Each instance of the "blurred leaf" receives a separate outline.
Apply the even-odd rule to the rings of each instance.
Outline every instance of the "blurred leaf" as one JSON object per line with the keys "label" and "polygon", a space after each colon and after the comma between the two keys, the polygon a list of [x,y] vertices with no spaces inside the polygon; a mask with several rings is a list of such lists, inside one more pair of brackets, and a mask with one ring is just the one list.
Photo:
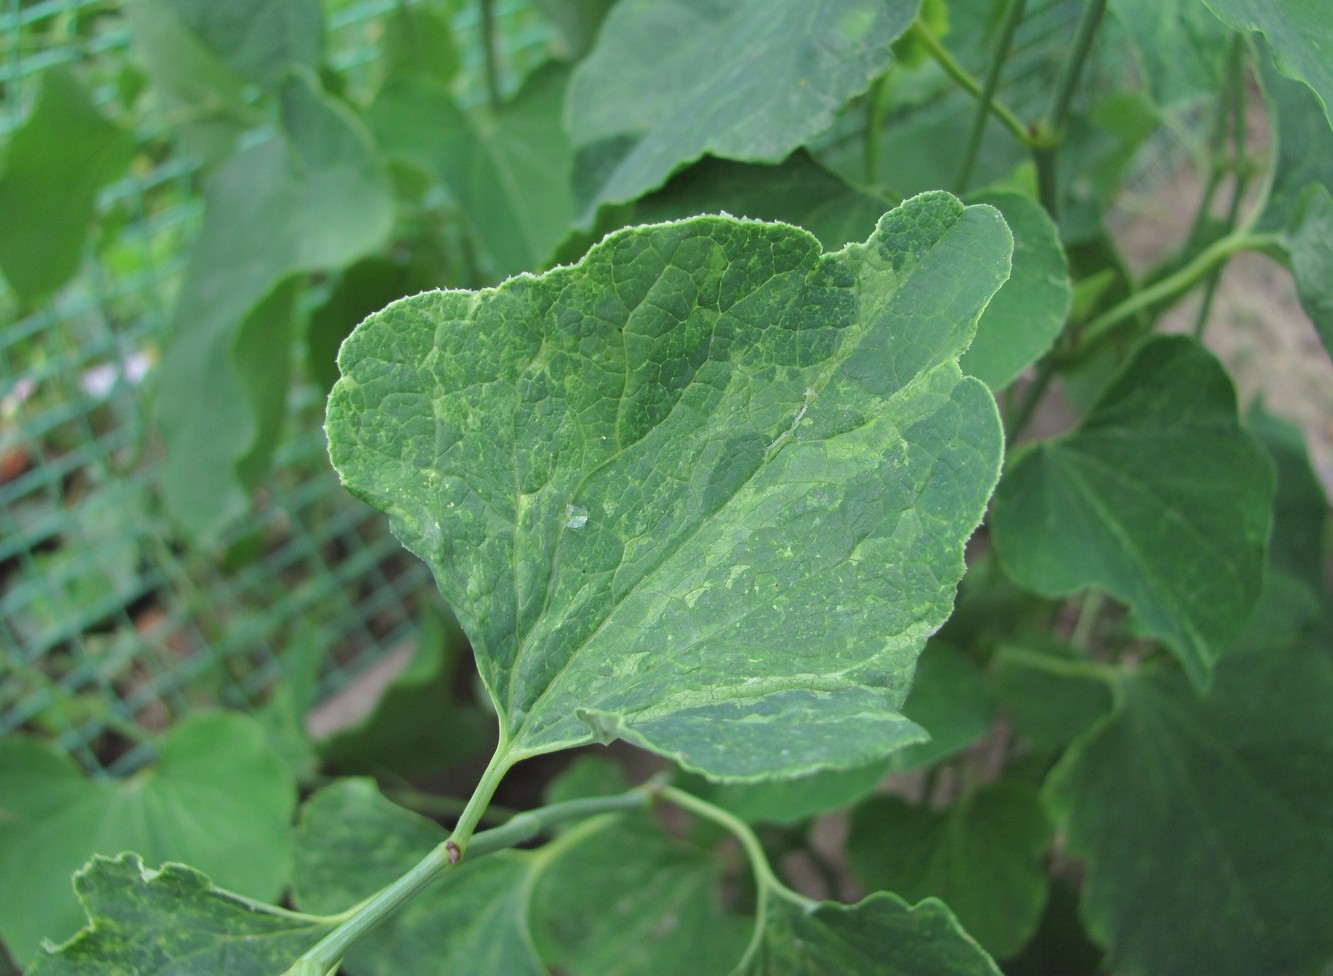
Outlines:
{"label": "blurred leaf", "polygon": [[1105,680],[1094,673],[1072,648],[1044,643],[1036,646],[1009,644],[998,647],[992,663],[991,689],[1011,717],[1016,730],[1035,747],[1040,750],[1061,748],[1089,729],[1111,710],[1113,693]]}
{"label": "blurred leaf", "polygon": [[662,185],[674,170],[707,154],[749,162],[776,162],[829,127],[837,111],[890,65],[890,43],[910,26],[920,0],[749,0],[721,5],[709,0],[622,0],[610,12],[591,52],[578,66],[570,82],[567,108],[570,130],[587,166],[580,224],[592,224],[599,205],[630,201]]}
{"label": "blurred leaf", "polygon": [[1052,826],[1041,807],[1035,785],[1015,780],[998,780],[981,787],[942,811],[919,807],[894,796],[879,796],[864,802],[853,810],[847,848],[848,863],[866,889],[894,891],[910,901],[932,896],[945,900],[966,930],[991,954],[1002,959],[1018,952],[1036,930],[1049,890],[1042,857],[1052,838]]}
{"label": "blurred leaf", "polygon": [[935,976],[999,976],[1000,972],[943,903],[931,897],[912,907],[892,894],[877,893],[852,906],[822,901],[811,910],[782,898],[771,901],[763,940],[758,956],[735,976],[821,976],[840,974],[863,976],[901,976],[908,973]]}
{"label": "blurred leaf", "polygon": [[1324,119],[1322,107],[1308,87],[1279,73],[1274,66],[1270,50],[1264,46],[1257,60],[1276,150],[1276,155],[1269,193],[1258,227],[1267,230],[1284,230],[1295,222],[1303,209],[1301,202],[1311,184],[1327,189],[1333,185],[1333,132]]}
{"label": "blurred leaf", "polygon": [[798,150],[778,165],[745,164],[708,157],[674,176],[666,186],[640,201],[633,211],[634,222],[659,222],[703,214],[725,213],[738,217],[787,222],[808,230],[818,238],[825,249],[834,250],[864,237],[866,227],[872,226],[890,206],[877,198],[855,190],[816,163],[804,150]]}
{"label": "blurred leaf", "polygon": [[709,218],[634,228],[609,236],[579,263],[478,293],[435,292],[402,302],[367,320],[344,344],[327,422],[332,460],[350,489],[388,513],[397,537],[427,561],[469,638],[503,726],[498,755],[532,755],[619,737],[721,779],[755,780],[865,764],[925,734],[899,711],[919,649],[949,613],[963,548],[985,505],[1000,446],[993,397],[956,365],[985,301],[1006,275],[1010,235],[992,208],[965,208],[946,193],[915,198],[884,216],[868,242],[824,255],[810,234],[784,225]]}
{"label": "blurred leaf", "polygon": [[552,62],[530,75],[517,95],[494,116],[483,108],[465,114],[445,87],[419,79],[402,79],[383,88],[370,112],[370,120],[386,153],[396,160],[405,161],[435,175],[457,199],[499,278],[540,268],[572,228],[573,202],[570,184],[571,151],[559,118],[569,69]]}
{"label": "blurred leaf", "polygon": [[386,80],[398,77],[418,76],[446,84],[453,80],[460,66],[460,56],[454,41],[453,29],[446,13],[423,4],[413,5],[398,3],[384,20],[383,59]]}
{"label": "blurred leaf", "polygon": [[349,266],[338,277],[325,302],[312,311],[306,334],[306,370],[310,378],[327,393],[339,377],[336,360],[338,349],[345,338],[360,321],[397,299],[426,289],[429,285],[424,276],[409,264],[382,257],[369,257]]}
{"label": "blurred leaf", "polygon": [[536,878],[529,908],[533,939],[546,963],[557,972],[571,976],[659,976],[678,973],[693,976],[726,976],[742,956],[754,926],[752,920],[723,910],[718,893],[727,872],[727,863],[717,852],[669,838],[649,816],[631,815],[601,822],[600,829],[585,829],[552,852]]}
{"label": "blurred leaf", "polygon": [[535,0],[535,4],[556,28],[558,53],[564,60],[575,61],[580,60],[592,46],[603,21],[616,0]]}
{"label": "blurred leaf", "polygon": [[1100,587],[1133,608],[1147,633],[1165,639],[1197,687],[1207,687],[1213,663],[1237,639],[1260,595],[1273,492],[1273,472],[1261,445],[1239,427],[1233,385],[1221,365],[1200,344],[1183,337],[1159,337],[1144,343],[1103,392],[1076,432],[1036,445],[1014,457],[996,495],[992,518],[992,539],[1008,573],[1021,584],[1052,597]]}
{"label": "blurred leaf", "polygon": [[169,452],[162,488],[169,512],[197,544],[206,544],[249,505],[246,493],[264,474],[284,415],[301,273],[346,264],[380,247],[390,231],[394,204],[386,173],[360,123],[345,107],[321,94],[307,76],[293,76],[281,91],[285,133],[233,156],[214,173],[205,190],[205,225],[194,245],[173,313],[174,335],[160,367],[155,416]]}
{"label": "blurred leaf", "polygon": [[257,903],[213,886],[207,875],[182,864],[168,864],[158,870],[149,870],[137,855],[125,852],[114,859],[97,857],[75,876],[74,886],[90,925],[63,946],[42,948],[27,971],[30,976],[106,976],[131,973],[135,976],[173,976],[184,973],[278,973],[335,927],[332,922]]}
{"label": "blurred leaf", "polygon": [[924,728],[930,735],[929,741],[911,745],[894,753],[889,759],[889,768],[895,770],[915,769],[932,764],[954,754],[976,741],[989,730],[993,708],[981,674],[965,655],[939,640],[930,642],[918,660],[911,690],[903,708],[903,714]]}
{"label": "blurred leaf", "polygon": [[976,337],[960,361],[963,370],[983,380],[996,393],[1006,387],[1051,347],[1065,325],[1071,307],[1072,293],[1065,256],[1054,225],[1039,204],[1015,193],[986,193],[970,196],[970,202],[990,204],[1001,211],[1015,239],[1011,275],[987,306],[979,322]]}
{"label": "blurred leaf", "polygon": [[235,714],[213,714],[182,721],[163,739],[155,767],[121,781],[88,778],[60,748],[33,739],[11,736],[0,741],[0,878],[21,879],[23,897],[0,900],[0,933],[18,960],[31,960],[43,938],[66,939],[84,922],[69,877],[95,853],[110,855],[133,849],[151,864],[182,860],[198,864],[230,889],[261,899],[276,899],[287,882],[291,865],[291,816],[296,800],[295,784],[284,763],[268,749],[263,732],[251,720]]}
{"label": "blurred leaf", "polygon": [[1141,73],[1156,105],[1170,109],[1195,101],[1214,98],[1222,87],[1227,54],[1232,34],[1204,5],[1192,0],[1111,0],[1109,6],[1131,39],[1136,50]]}
{"label": "blurred leaf", "polygon": [[1322,105],[1326,123],[1333,124],[1333,37],[1333,18],[1329,18],[1326,0],[1204,0],[1205,4],[1232,29],[1244,32],[1257,31],[1263,34],[1274,52],[1274,59],[1281,73],[1309,85]]}
{"label": "blurred leaf", "polygon": [[1333,356],[1333,200],[1326,185],[1309,185],[1297,202],[1292,221],[1282,239],[1302,306],[1314,325],[1327,351]]}
{"label": "blurred leaf", "polygon": [[1231,654],[1218,663],[1212,694],[1200,699],[1180,675],[1164,668],[1124,678],[1118,711],[1070,750],[1047,781],[1046,800],[1065,830],[1071,854],[1088,859],[1083,908],[1091,933],[1110,950],[1106,969],[1129,976],[1252,976],[1257,973],[1317,973],[1333,962],[1333,927],[1326,925],[1328,905],[1333,904],[1333,804],[1328,801],[1333,777],[1333,665],[1326,646]]}
{"label": "blurred leaf", "polygon": [[95,214],[96,193],[126,171],[136,149],[132,135],[104,117],[94,105],[87,90],[68,68],[58,65],[44,71],[30,117],[10,137],[0,188],[0,267],[16,293],[31,302],[53,292],[77,273]]}

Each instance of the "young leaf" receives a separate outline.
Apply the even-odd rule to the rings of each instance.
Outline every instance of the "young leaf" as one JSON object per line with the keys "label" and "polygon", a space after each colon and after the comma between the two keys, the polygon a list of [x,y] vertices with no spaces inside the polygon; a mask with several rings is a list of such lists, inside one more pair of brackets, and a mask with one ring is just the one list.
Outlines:
{"label": "young leaf", "polygon": [[1063,824],[1071,852],[1088,860],[1083,912],[1093,935],[1109,947],[1108,971],[1134,976],[1290,974],[1323,972],[1333,959],[1333,928],[1327,925],[1327,908],[1333,901],[1333,812],[1328,786],[1333,780],[1333,665],[1325,647],[1235,652],[1219,663],[1212,693],[1201,700],[1175,672],[1159,670],[1124,679],[1121,705],[1114,715],[1071,749],[1046,783],[1047,804]]}
{"label": "young leaf", "polygon": [[586,193],[581,224],[591,224],[599,205],[633,200],[664,183],[675,169],[706,154],[750,162],[777,162],[830,125],[836,112],[890,65],[890,43],[910,25],[920,0],[743,0],[722,6],[708,0],[625,0],[611,10],[592,49],[571,78],[567,107],[570,131],[594,177]]}
{"label": "young leaf", "polygon": [[157,766],[122,781],[87,778],[70,758],[51,745],[18,736],[0,742],[0,877],[22,880],[23,897],[0,900],[0,934],[19,961],[31,958],[43,938],[65,939],[81,925],[83,917],[69,883],[70,875],[94,854],[112,855],[134,849],[150,862],[187,861],[197,864],[228,888],[262,899],[276,898],[287,881],[291,854],[291,815],[295,805],[295,782],[283,762],[267,748],[261,728],[238,715],[214,714],[182,722],[163,741]]}
{"label": "young leaf", "polygon": [[334,922],[257,903],[213,886],[207,875],[182,864],[168,864],[158,870],[148,870],[138,856],[127,852],[114,859],[96,857],[74,878],[74,886],[87,914],[89,926],[60,947],[44,947],[27,970],[29,976],[106,976],[131,972],[137,976],[171,976],[182,973],[282,973],[294,959],[334,928]]}
{"label": "young leaf", "polygon": [[872,798],[854,809],[847,849],[849,865],[866,889],[889,889],[912,901],[932,895],[946,901],[968,932],[991,954],[1001,958],[1013,956],[1035,932],[1046,900],[1048,883],[1041,859],[1052,837],[1052,826],[1041,808],[1036,787],[1016,779],[991,782],[943,811],[914,806],[893,795]]}
{"label": "young leaf", "polygon": [[1321,103],[1327,123],[1333,124],[1333,69],[1333,25],[1324,0],[1204,0],[1205,4],[1221,19],[1236,31],[1259,31],[1273,48],[1277,66],[1284,74],[1309,86]]}
{"label": "young leaf", "polygon": [[574,206],[570,182],[572,150],[559,118],[569,69],[552,63],[531,74],[518,94],[495,115],[481,110],[474,114],[463,113],[446,88],[420,78],[406,78],[386,86],[370,111],[370,122],[386,153],[437,176],[457,199],[499,278],[540,267],[571,230]]}
{"label": "young leaf", "polygon": [[999,976],[1000,972],[942,902],[929,898],[912,907],[892,894],[878,893],[853,906],[824,902],[809,910],[780,898],[770,903],[762,947],[750,965],[736,976],[824,976],[828,974],[856,974],[860,976],[900,976],[908,973],[935,976]]}
{"label": "young leaf", "polygon": [[1273,494],[1273,473],[1262,447],[1238,425],[1234,390],[1222,366],[1200,345],[1185,337],[1161,337],[1146,342],[1107,387],[1074,434],[1037,445],[1018,456],[998,490],[992,519],[993,541],[1008,574],[1043,595],[1056,596],[1098,586],[1131,606],[1149,634],[1165,639],[1196,686],[1206,688],[1213,663],[1236,638],[1252,612],[1260,593]]}
{"label": "young leaf", "polygon": [[956,366],[982,306],[1007,274],[1010,237],[997,212],[926,194],[885,215],[869,242],[822,256],[813,237],[793,227],[709,217],[612,234],[575,266],[517,278],[481,293],[437,292],[403,300],[362,324],[343,347],[327,420],[332,460],[350,489],[388,513],[397,536],[429,564],[469,638],[501,721],[500,754],[506,761],[619,736],[719,778],[758,779],[866,763],[924,736],[898,709],[920,646],[948,615],[967,537],[978,521],[995,477],[1000,445],[992,397]]}
{"label": "young leaf", "polygon": [[87,90],[67,67],[57,66],[44,71],[33,109],[25,123],[10,137],[0,189],[0,267],[16,293],[31,301],[53,292],[77,272],[94,214],[97,191],[123,173],[134,153],[133,136],[103,116],[94,105]]}
{"label": "young leaf", "polygon": [[[547,976],[527,934],[526,911],[532,855],[507,851],[464,862],[444,880],[421,893],[363,939],[350,953],[348,967],[359,976],[438,972],[455,972],[489,976]],[[333,912],[349,908],[411,868],[421,856],[448,837],[443,828],[382,798],[370,780],[346,779],[316,793],[304,806],[297,836],[297,864],[294,881],[296,903],[306,910]],[[282,972],[300,952],[296,952],[276,972]]]}
{"label": "young leaf", "polygon": [[970,202],[990,204],[1001,211],[1015,238],[1011,276],[987,306],[978,325],[976,339],[960,360],[963,370],[985,381],[994,392],[1002,390],[1048,350],[1062,330],[1070,311],[1072,292],[1065,255],[1056,228],[1042,207],[1033,200],[1015,193],[990,193],[975,195]]}
{"label": "young leaf", "polygon": [[172,517],[196,539],[207,540],[247,507],[246,493],[265,471],[286,401],[297,289],[293,275],[345,264],[379,247],[391,228],[393,200],[386,172],[362,126],[344,106],[321,93],[309,77],[295,74],[282,89],[285,134],[233,156],[213,176],[206,189],[206,222],[191,254],[173,314],[174,336],[162,362],[155,414],[170,455],[162,487]]}

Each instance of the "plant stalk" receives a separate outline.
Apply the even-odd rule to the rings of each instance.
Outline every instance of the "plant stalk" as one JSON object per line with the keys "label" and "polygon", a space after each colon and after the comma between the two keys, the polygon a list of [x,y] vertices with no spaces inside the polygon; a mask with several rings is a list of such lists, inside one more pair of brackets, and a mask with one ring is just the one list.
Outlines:
{"label": "plant stalk", "polygon": [[954,185],[954,192],[959,195],[965,192],[971,177],[989,114],[995,110],[994,100],[1003,68],[1008,56],[1017,27],[1022,21],[1025,11],[1026,0],[1010,0],[1008,11],[981,89],[964,153]]}
{"label": "plant stalk", "polygon": [[1054,220],[1058,215],[1058,173],[1056,155],[1058,147],[1062,140],[1073,97],[1106,7],[1107,0],[1090,0],[1080,21],[1074,43],[1062,69],[1049,110],[1040,127],[1041,138],[1033,150],[1037,170],[1041,203]]}
{"label": "plant stalk", "polygon": [[494,8],[494,0],[480,0],[481,25],[483,36],[483,49],[485,65],[486,83],[489,105],[493,113],[498,113],[502,106],[502,100],[499,76],[498,32]]}
{"label": "plant stalk", "polygon": [[[915,36],[935,61],[942,67],[946,74],[972,95],[979,97],[984,87],[958,63],[929,28],[918,18],[911,27]],[[997,100],[991,98],[988,108],[1011,134],[1023,144],[1029,146],[1033,145],[1033,137],[1028,128],[1015,113]]]}

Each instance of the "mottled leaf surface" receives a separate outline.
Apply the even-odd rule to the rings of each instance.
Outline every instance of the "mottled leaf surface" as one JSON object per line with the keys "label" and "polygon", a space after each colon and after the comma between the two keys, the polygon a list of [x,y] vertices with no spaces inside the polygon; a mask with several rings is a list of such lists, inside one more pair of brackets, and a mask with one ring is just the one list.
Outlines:
{"label": "mottled leaf surface", "polygon": [[407,299],[364,322],[341,349],[343,377],[331,396],[327,423],[332,460],[351,489],[388,513],[399,539],[428,562],[470,639],[502,724],[500,751],[515,758],[619,736],[721,778],[756,779],[866,763],[924,735],[899,710],[919,648],[947,616],[962,565],[961,546],[978,521],[995,477],[1001,444],[993,402],[983,383],[962,375],[957,364],[983,305],[1007,274],[1010,236],[997,212],[930,193],[887,213],[867,243],[824,255],[810,234],[785,225],[710,218],[619,231],[577,264],[478,293],[438,292]]}
{"label": "mottled leaf surface", "polygon": [[1255,31],[1262,33],[1273,49],[1277,66],[1285,75],[1303,82],[1311,88],[1323,107],[1326,122],[1333,124],[1333,48],[1333,18],[1329,18],[1326,0],[1204,0],[1207,6],[1233,29],[1244,32]]}
{"label": "mottled leaf surface", "polygon": [[890,65],[890,43],[910,26],[919,0],[763,0],[625,0],[611,9],[591,51],[571,78],[567,107],[569,127],[576,145],[589,151],[582,161],[596,172],[587,190],[583,223],[591,223],[599,204],[630,201],[663,184],[675,169],[706,154],[750,162],[777,162],[830,125],[836,112]]}
{"label": "mottled leaf surface", "polygon": [[57,66],[44,72],[30,116],[9,138],[0,185],[0,268],[15,292],[28,299],[40,298],[60,287],[77,272],[94,215],[97,191],[123,173],[134,153],[134,137],[100,113],[84,86],[67,67]]}
{"label": "mottled leaf surface", "polygon": [[1333,958],[1333,930],[1326,922],[1333,899],[1333,721],[1333,667],[1326,648],[1302,647],[1282,651],[1236,652],[1219,663],[1212,693],[1200,699],[1179,673],[1161,669],[1124,679],[1119,710],[1069,751],[1047,782],[1046,797],[1062,824],[1072,853],[1088,860],[1083,913],[1093,935],[1110,949],[1107,969],[1128,976],[1299,974],[1324,972]]}
{"label": "mottled leaf surface", "polygon": [[88,916],[89,927],[59,948],[41,950],[27,971],[32,976],[108,976],[127,973],[136,976],[176,976],[187,973],[278,974],[335,927],[332,922],[257,903],[213,886],[208,876],[182,864],[169,864],[156,871],[146,867],[138,856],[128,852],[113,859],[97,857],[75,877],[74,886]]}
{"label": "mottled leaf surface", "polygon": [[1238,637],[1260,594],[1273,493],[1273,474],[1262,447],[1239,427],[1233,385],[1218,361],[1197,343],[1184,337],[1162,337],[1145,342],[1106,388],[1076,431],[1056,440],[1040,443],[1017,457],[997,493],[992,522],[994,543],[1007,572],[1019,583],[1051,597],[1095,586],[1133,607],[1146,633],[1165,639],[1197,686],[1206,687],[1213,662]]}
{"label": "mottled leaf surface", "polygon": [[916,806],[896,796],[880,796],[864,802],[853,811],[847,853],[849,865],[866,889],[892,891],[911,901],[934,895],[948,904],[966,930],[989,952],[1000,959],[1014,955],[1034,933],[1047,898],[1048,882],[1041,859],[1052,837],[1052,826],[1040,805],[1036,785],[1014,780],[999,780],[981,787],[942,811]]}
{"label": "mottled leaf surface", "polygon": [[1072,291],[1065,255],[1055,226],[1041,206],[1029,198],[1015,193],[990,193],[973,196],[970,202],[990,204],[1001,211],[1014,236],[1012,274],[985,310],[978,325],[976,338],[960,361],[964,371],[983,380],[996,393],[1006,387],[1051,347],[1065,325],[1071,307]]}
{"label": "mottled leaf surface", "polygon": [[737,976],[825,976],[829,974],[853,974],[871,976],[999,976],[999,970],[941,902],[929,898],[912,907],[892,894],[878,893],[853,906],[824,902],[808,910],[779,898],[770,903],[763,944],[757,958]]}
{"label": "mottled leaf surface", "polygon": [[7,879],[8,891],[0,900],[0,932],[15,958],[22,963],[34,954],[43,938],[58,940],[71,936],[84,920],[69,879],[93,854],[114,855],[132,849],[153,865],[175,860],[196,864],[228,888],[262,899],[277,898],[288,879],[291,860],[291,816],[296,800],[294,780],[282,760],[267,747],[262,730],[251,719],[218,713],[181,722],[162,742],[156,766],[122,781],[88,778],[69,757],[52,745],[23,737],[9,737],[0,743],[0,877]]}
{"label": "mottled leaf surface", "polygon": [[[502,852],[465,862],[411,900],[355,946],[346,965],[353,976],[388,976],[406,973],[467,973],[479,976],[546,976],[528,937],[525,916],[531,855],[514,852]],[[296,902],[307,911],[330,912],[346,910],[405,872],[449,835],[441,826],[384,799],[369,779],[345,779],[316,793],[303,808],[298,833],[294,885]]]}
{"label": "mottled leaf surface", "polygon": [[419,78],[409,78],[390,84],[379,94],[369,116],[382,148],[394,158],[409,162],[442,180],[463,209],[498,278],[540,267],[570,231],[575,213],[571,186],[572,148],[561,124],[561,109],[568,77],[568,69],[553,63],[533,73],[513,99],[494,114],[484,109],[464,113],[445,86]]}
{"label": "mottled leaf surface", "polygon": [[170,456],[163,478],[164,498],[174,519],[196,538],[206,540],[247,508],[247,491],[264,471],[282,419],[290,371],[290,347],[294,336],[297,290],[292,278],[304,272],[343,265],[378,248],[388,234],[394,213],[387,174],[362,125],[344,106],[320,92],[311,78],[293,74],[282,90],[284,133],[232,156],[211,178],[205,190],[205,223],[192,251],[172,316],[174,335],[162,361],[155,414]]}

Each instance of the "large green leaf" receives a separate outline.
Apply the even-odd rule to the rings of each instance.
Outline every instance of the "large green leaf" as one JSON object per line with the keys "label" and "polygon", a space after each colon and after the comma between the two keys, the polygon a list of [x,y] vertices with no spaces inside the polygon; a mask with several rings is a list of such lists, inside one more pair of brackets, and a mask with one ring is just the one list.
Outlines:
{"label": "large green leaf", "polygon": [[1273,492],[1273,472],[1261,445],[1239,427],[1233,386],[1220,364],[1195,341],[1182,337],[1162,337],[1146,342],[1108,385],[1076,432],[1036,446],[1018,456],[998,490],[992,519],[993,541],[1007,572],[1020,583],[1050,597],[1100,587],[1133,608],[1146,633],[1165,639],[1197,686],[1207,686],[1212,665],[1244,627],[1260,595]]}
{"label": "large green leaf", "polygon": [[1010,237],[998,214],[939,193],[918,197],[885,216],[867,243],[822,256],[815,238],[793,227],[714,217],[631,229],[609,236],[578,264],[478,293],[436,292],[400,301],[362,324],[343,347],[327,420],[331,457],[348,487],[388,513],[397,536],[428,563],[469,637],[501,721],[500,752],[510,760],[618,736],[721,778],[756,779],[866,763],[924,736],[898,709],[923,640],[946,619],[963,565],[961,546],[978,521],[994,480],[1001,447],[993,401],[982,383],[962,375],[957,364],[982,306],[1007,275]]}
{"label": "large green leaf", "polygon": [[29,299],[36,299],[59,288],[77,272],[94,214],[97,191],[124,172],[134,152],[133,136],[103,116],[96,108],[83,84],[66,68],[60,65],[44,72],[30,117],[10,138],[0,188],[0,268],[17,294]]}
{"label": "large green leaf", "polygon": [[448,187],[468,217],[499,278],[540,267],[570,231],[575,209],[570,185],[572,150],[559,118],[569,70],[552,63],[532,74],[515,98],[494,114],[482,108],[465,114],[444,86],[417,77],[391,83],[379,94],[369,116],[384,151],[435,175]]}
{"label": "large green leaf", "polygon": [[1204,0],[1207,6],[1234,30],[1262,32],[1272,47],[1277,65],[1284,74],[1307,84],[1315,93],[1323,107],[1326,120],[1333,124],[1333,48],[1333,18],[1329,18],[1326,0]]}
{"label": "large green leaf", "polygon": [[587,189],[583,222],[591,223],[599,204],[630,201],[661,185],[675,169],[706,154],[752,162],[777,162],[830,125],[836,112],[889,66],[891,42],[910,26],[920,0],[736,0],[625,0],[610,10],[593,49],[573,74],[568,97],[569,127],[576,145],[585,148],[592,184]]}
{"label": "large green leaf", "polygon": [[830,976],[835,973],[869,976],[999,976],[999,970],[961,926],[943,903],[931,897],[912,907],[892,894],[878,893],[852,906],[823,902],[810,910],[779,898],[770,903],[762,948],[751,964],[736,976]]}
{"label": "large green leaf", "polygon": [[[506,851],[467,861],[418,895],[360,941],[348,957],[347,969],[356,976],[372,976],[411,973],[463,973],[488,976],[546,976],[527,933],[526,909],[533,858],[529,854]],[[304,909],[322,912],[348,909],[403,873],[448,836],[443,827],[384,800],[370,780],[345,779],[317,793],[304,805],[299,830],[294,885],[296,901]]]}
{"label": "large green leaf", "polygon": [[362,126],[344,106],[323,94],[307,76],[292,76],[282,91],[284,133],[233,156],[214,173],[205,190],[205,225],[192,251],[173,314],[174,335],[162,362],[155,414],[170,455],[162,486],[168,507],[176,521],[197,538],[207,540],[247,507],[246,492],[264,472],[284,413],[299,290],[293,277],[307,271],[340,266],[378,248],[389,234],[393,215],[393,200],[387,175]]}
{"label": "large green leaf", "polygon": [[1315,184],[1308,187],[1298,202],[1296,211],[1282,241],[1302,306],[1314,325],[1326,349],[1333,355],[1333,200],[1327,186]]}
{"label": "large green leaf", "polygon": [[33,956],[43,938],[64,939],[82,925],[83,917],[68,878],[94,854],[114,855],[132,849],[153,864],[183,860],[200,866],[225,887],[263,900],[277,897],[288,879],[291,855],[291,815],[295,805],[295,782],[283,762],[267,748],[261,728],[237,715],[215,714],[181,722],[163,741],[157,766],[122,781],[87,778],[69,757],[51,745],[19,736],[0,741],[0,875],[13,892],[19,884],[24,897],[0,899],[0,934],[20,962]]}
{"label": "large green leaf", "polygon": [[74,887],[88,917],[89,927],[60,947],[41,950],[28,969],[29,976],[117,976],[174,976],[185,973],[280,974],[298,956],[335,928],[333,922],[258,903],[213,886],[207,875],[181,864],[168,864],[158,870],[148,870],[138,856],[127,852],[114,859],[97,857],[74,878]]}
{"label": "large green leaf", "polygon": [[995,392],[1003,389],[1050,348],[1066,323],[1073,297],[1066,259],[1055,227],[1040,204],[1016,193],[988,193],[975,196],[971,202],[990,204],[1001,211],[1015,238],[1012,275],[985,310],[978,326],[976,339],[961,359],[962,369],[986,382]]}
{"label": "large green leaf", "polygon": [[968,932],[990,953],[1001,958],[1014,955],[1034,933],[1047,898],[1048,882],[1041,859],[1052,837],[1052,826],[1040,806],[1036,786],[1016,780],[998,780],[977,790],[943,811],[919,807],[894,796],[875,797],[854,809],[847,850],[849,864],[865,888],[891,890],[912,901],[932,895],[946,901]]}
{"label": "large green leaf", "polygon": [[1307,87],[1282,75],[1273,65],[1270,51],[1266,47],[1257,58],[1276,151],[1268,198],[1258,225],[1262,229],[1281,230],[1289,226],[1300,210],[1299,201],[1311,185],[1333,186],[1333,131],[1325,122],[1320,104]]}
{"label": "large green leaf", "polygon": [[1322,973],[1333,959],[1333,928],[1326,923],[1333,898],[1333,709],[1333,667],[1326,648],[1234,653],[1219,663],[1213,693],[1200,700],[1180,676],[1164,669],[1124,679],[1119,711],[1068,753],[1047,782],[1047,799],[1063,823],[1071,852],[1088,860],[1083,912],[1093,934],[1110,948],[1108,970],[1128,976],[1299,974]]}

